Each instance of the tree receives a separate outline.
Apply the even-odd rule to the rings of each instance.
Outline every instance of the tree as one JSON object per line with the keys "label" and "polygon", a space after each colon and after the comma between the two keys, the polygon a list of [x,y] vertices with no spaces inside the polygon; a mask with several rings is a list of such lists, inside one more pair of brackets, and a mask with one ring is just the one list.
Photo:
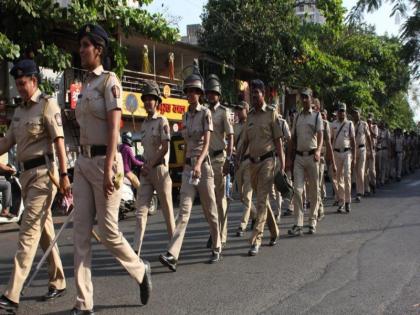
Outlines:
{"label": "tree", "polygon": [[121,74],[127,62],[124,48],[119,45],[115,36],[121,32],[126,36],[136,32],[153,39],[172,42],[178,38],[178,30],[171,28],[160,14],[151,14],[141,7],[149,3],[153,0],[140,0],[138,8],[127,7],[127,0],[72,0],[67,7],[60,7],[57,1],[49,0],[18,1],[12,0],[2,0],[0,4],[0,60],[7,60],[12,61],[20,56],[32,57],[41,65],[58,71],[63,70],[71,66],[71,55],[55,41],[53,34],[58,31],[74,36],[80,27],[89,22],[101,24],[111,35],[111,45],[113,52],[114,70]]}
{"label": "tree", "polygon": [[[390,16],[399,15],[407,18],[401,29],[401,37],[404,43],[403,55],[406,61],[412,65],[412,72],[415,78],[420,78],[420,5],[420,1],[416,0],[387,0],[394,5]],[[363,12],[373,12],[379,9],[385,1],[383,0],[358,0],[356,4],[351,11],[348,18],[349,22],[354,25],[360,23],[363,19]],[[411,7],[414,13],[410,16],[407,15]]]}

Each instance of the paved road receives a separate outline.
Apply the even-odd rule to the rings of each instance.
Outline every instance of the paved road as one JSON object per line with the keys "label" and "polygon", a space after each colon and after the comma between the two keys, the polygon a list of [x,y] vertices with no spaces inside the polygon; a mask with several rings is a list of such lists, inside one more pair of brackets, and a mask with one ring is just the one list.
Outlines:
{"label": "paved road", "polygon": [[[375,197],[367,198],[360,204],[354,204],[352,214],[335,214],[335,208],[327,207],[327,217],[320,224],[316,235],[297,238],[287,238],[287,230],[292,224],[292,218],[283,219],[281,225],[281,239],[275,248],[264,246],[257,257],[247,257],[248,244],[246,240],[230,236],[223,262],[215,265],[205,264],[209,254],[205,247],[208,234],[200,207],[194,208],[177,273],[171,273],[156,260],[158,255],[164,252],[167,241],[161,214],[151,217],[146,233],[144,257],[152,262],[154,293],[148,306],[139,306],[138,287],[100,244],[95,244],[93,261],[96,310],[101,314],[362,314],[420,314],[420,171],[397,184],[390,184],[379,190]],[[68,281],[68,294],[59,300],[49,303],[38,302],[39,296],[46,292],[47,276],[45,267],[21,302],[20,314],[67,314],[72,305],[75,293],[72,264],[72,230],[68,228],[59,243]],[[0,291],[4,289],[11,271],[11,258],[16,247],[17,225],[0,226]],[[230,235],[234,234],[240,215],[240,204],[232,203],[230,215]],[[126,238],[132,239],[135,220],[131,217],[121,223]],[[58,228],[64,218],[56,218]],[[37,261],[42,253],[38,252]]]}

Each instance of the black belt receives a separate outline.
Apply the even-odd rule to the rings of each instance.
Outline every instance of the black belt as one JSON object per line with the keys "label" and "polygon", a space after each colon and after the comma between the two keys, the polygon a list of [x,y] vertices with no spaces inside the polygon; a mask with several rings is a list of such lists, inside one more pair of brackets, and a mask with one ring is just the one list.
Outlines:
{"label": "black belt", "polygon": [[255,158],[250,157],[251,162],[254,163],[258,163],[263,161],[269,158],[275,157],[275,153],[272,151],[270,152],[269,152],[259,157]]}
{"label": "black belt", "polygon": [[341,153],[349,151],[351,148],[345,148],[343,149],[334,149],[335,152],[337,152]]}
{"label": "black belt", "polygon": [[382,150],[386,150],[387,148],[388,147],[384,147],[380,148],[376,148],[378,152],[379,151]]}
{"label": "black belt", "polygon": [[244,156],[243,156],[241,160],[241,162],[246,160],[250,158],[250,155],[248,154]]}
{"label": "black belt", "polygon": [[399,154],[403,153],[403,151],[397,151],[394,153]]}
{"label": "black belt", "polygon": [[106,155],[107,150],[107,146],[105,145],[82,145],[81,147],[81,151],[83,156],[92,158],[93,157],[98,156],[102,156]]}
{"label": "black belt", "polygon": [[[37,167],[47,164],[46,163],[45,155],[40,157],[21,162],[21,168],[23,165],[23,171],[24,171]],[[52,162],[53,158],[53,154],[48,154],[47,156]]]}
{"label": "black belt", "polygon": [[211,158],[212,157],[213,158],[218,156],[224,152],[224,150],[216,150],[209,154]]}
{"label": "black belt", "polygon": [[362,144],[357,147],[359,148],[364,148],[365,146],[365,144]]}
{"label": "black belt", "polygon": [[309,151],[296,151],[296,154],[302,156],[310,156],[314,154],[316,150],[314,149],[313,149]]}

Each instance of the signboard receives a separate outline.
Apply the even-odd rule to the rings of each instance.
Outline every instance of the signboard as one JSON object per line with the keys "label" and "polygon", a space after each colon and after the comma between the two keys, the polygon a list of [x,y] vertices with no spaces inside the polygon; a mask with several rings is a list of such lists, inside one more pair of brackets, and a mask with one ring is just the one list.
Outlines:
{"label": "signboard", "polygon": [[77,104],[79,93],[80,95],[82,84],[80,83],[72,83],[70,86],[70,107],[71,109],[75,109]]}
{"label": "signboard", "polygon": [[[188,107],[188,103],[186,99],[172,98],[162,98],[163,101],[160,107],[160,113],[164,116],[169,120],[181,121],[183,113],[187,111]],[[122,114],[137,117],[146,117],[147,114],[145,110],[144,105],[141,99],[141,93],[129,92],[123,91],[122,97],[123,103]]]}

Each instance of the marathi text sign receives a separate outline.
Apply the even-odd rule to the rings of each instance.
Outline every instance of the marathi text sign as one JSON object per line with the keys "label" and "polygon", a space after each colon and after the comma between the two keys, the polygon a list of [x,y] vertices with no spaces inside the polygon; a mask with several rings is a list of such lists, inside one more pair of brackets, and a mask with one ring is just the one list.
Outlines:
{"label": "marathi text sign", "polygon": [[[163,101],[160,107],[160,113],[168,119],[178,121],[182,120],[182,114],[187,110],[188,106],[187,100],[175,98],[162,98]],[[141,99],[141,93],[129,92],[123,91],[123,104],[122,115],[132,115],[136,117],[146,117],[147,115],[145,110],[144,105]]]}

